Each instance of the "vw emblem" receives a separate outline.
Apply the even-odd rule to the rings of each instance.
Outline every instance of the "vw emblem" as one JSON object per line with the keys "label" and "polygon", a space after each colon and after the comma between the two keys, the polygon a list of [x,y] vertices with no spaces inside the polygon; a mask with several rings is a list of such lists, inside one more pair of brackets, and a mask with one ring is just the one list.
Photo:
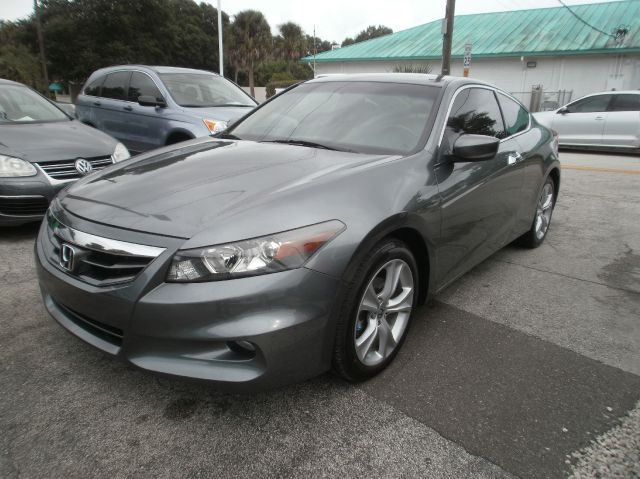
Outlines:
{"label": "vw emblem", "polygon": [[90,162],[85,159],[81,158],[78,158],[75,162],[75,167],[77,171],[80,175],[85,176],[89,174],[93,171],[93,168]]}
{"label": "vw emblem", "polygon": [[76,251],[74,247],[68,244],[63,243],[60,252],[60,261],[59,263],[61,267],[70,272],[74,270],[75,265],[75,261]]}

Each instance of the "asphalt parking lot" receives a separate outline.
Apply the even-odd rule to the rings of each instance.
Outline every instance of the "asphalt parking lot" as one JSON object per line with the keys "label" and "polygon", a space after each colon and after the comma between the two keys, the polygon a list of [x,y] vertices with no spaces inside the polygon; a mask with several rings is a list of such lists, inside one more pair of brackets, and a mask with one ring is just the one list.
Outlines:
{"label": "asphalt parking lot", "polygon": [[541,248],[527,251],[510,245],[474,269],[420,310],[405,345],[392,366],[374,380],[355,387],[329,374],[298,385],[253,396],[238,396],[215,392],[206,385],[157,378],[113,360],[65,332],[43,311],[31,254],[37,227],[0,230],[0,478],[106,477],[113,478],[369,476],[376,477],[563,477],[572,473],[580,477],[632,477],[640,475],[640,185],[640,157],[561,152],[563,168],[561,192],[547,240]]}

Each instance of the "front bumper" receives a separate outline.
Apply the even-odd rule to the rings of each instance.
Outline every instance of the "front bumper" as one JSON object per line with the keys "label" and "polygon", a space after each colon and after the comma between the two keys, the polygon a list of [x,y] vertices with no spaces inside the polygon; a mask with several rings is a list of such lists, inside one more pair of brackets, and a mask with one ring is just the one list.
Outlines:
{"label": "front bumper", "polygon": [[0,178],[0,226],[16,226],[27,223],[41,220],[49,204],[59,191],[72,182],[56,182],[52,183],[40,172],[37,176],[24,178]]}
{"label": "front bumper", "polygon": [[[174,244],[152,262],[132,282],[104,287],[92,286],[64,272],[51,261],[46,222],[43,222],[36,246],[38,276],[45,306],[54,319],[69,331],[90,344],[142,369],[158,373],[216,382],[220,389],[236,391],[254,391],[300,381],[317,375],[330,369],[334,330],[331,312],[339,283],[338,279],[304,268],[266,275],[216,282],[183,284],[163,282],[171,258],[178,247]],[[235,341],[247,341],[255,347],[255,352],[239,349]]]}

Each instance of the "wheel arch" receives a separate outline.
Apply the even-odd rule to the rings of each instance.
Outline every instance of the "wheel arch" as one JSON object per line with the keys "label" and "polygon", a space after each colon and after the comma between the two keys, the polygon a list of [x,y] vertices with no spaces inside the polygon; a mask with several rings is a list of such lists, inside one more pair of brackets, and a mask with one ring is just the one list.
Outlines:
{"label": "wheel arch", "polygon": [[167,136],[165,141],[165,145],[170,145],[182,141],[190,140],[195,138],[192,132],[182,129],[174,129],[169,132]]}
{"label": "wheel arch", "polygon": [[418,265],[419,285],[419,304],[424,304],[428,296],[429,288],[434,282],[435,259],[433,252],[435,247],[429,239],[428,229],[424,221],[420,216],[406,213],[401,213],[388,218],[380,223],[370,231],[360,243],[353,255],[345,271],[345,277],[350,279],[365,255],[379,242],[387,238],[394,238],[405,242],[415,257]]}

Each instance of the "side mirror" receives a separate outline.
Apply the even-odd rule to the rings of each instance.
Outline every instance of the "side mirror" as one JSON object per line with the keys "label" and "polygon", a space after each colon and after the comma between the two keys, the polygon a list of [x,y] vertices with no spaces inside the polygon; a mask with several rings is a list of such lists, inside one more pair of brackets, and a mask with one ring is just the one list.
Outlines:
{"label": "side mirror", "polygon": [[468,134],[463,134],[456,139],[453,146],[452,156],[454,161],[467,162],[489,160],[495,157],[498,151],[500,139],[494,137],[482,135]]}
{"label": "side mirror", "polygon": [[565,114],[570,113],[570,111],[567,107],[563,107],[558,110],[557,111],[558,114]]}
{"label": "side mirror", "polygon": [[163,99],[159,99],[152,96],[144,95],[138,96],[138,104],[142,106],[162,107],[166,107],[166,103]]}

